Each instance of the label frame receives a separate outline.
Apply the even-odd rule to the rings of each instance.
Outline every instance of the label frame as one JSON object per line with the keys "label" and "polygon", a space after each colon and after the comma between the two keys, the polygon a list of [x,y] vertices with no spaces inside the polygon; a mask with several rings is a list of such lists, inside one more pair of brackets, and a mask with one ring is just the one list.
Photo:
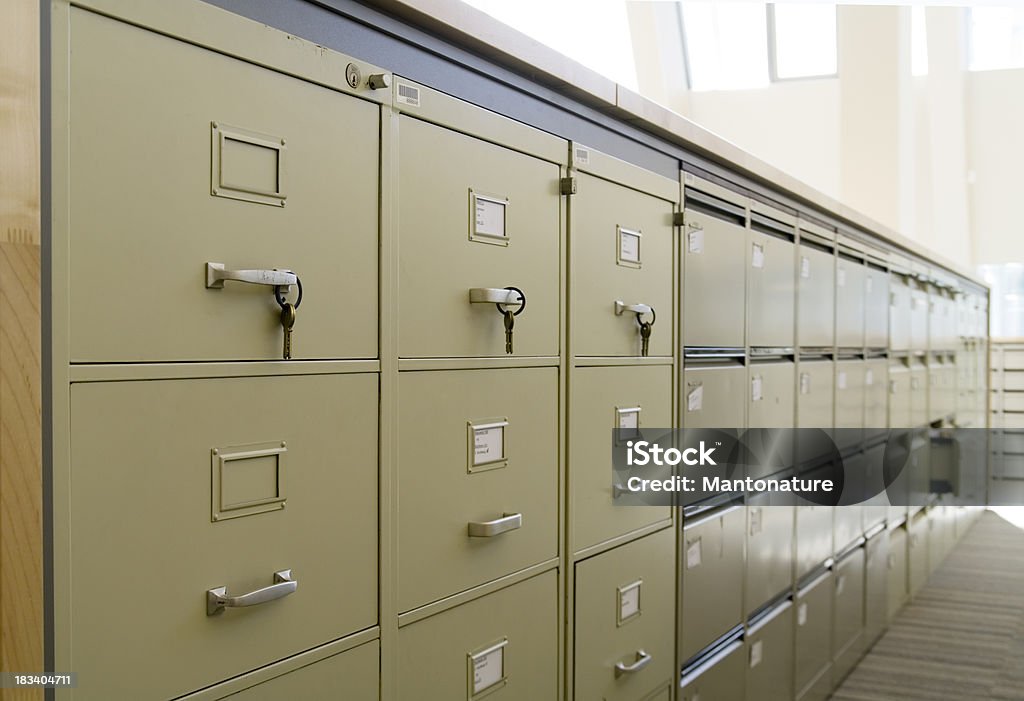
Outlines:
{"label": "label frame", "polygon": [[[509,422],[508,417],[492,417],[467,421],[467,473],[471,474],[504,468],[508,466],[509,460],[509,450],[508,432]],[[483,462],[476,462],[476,432],[483,430],[490,430],[500,428],[502,432],[501,441],[502,446],[501,457]]]}
{"label": "label frame", "polygon": [[[506,247],[510,245],[510,238],[508,228],[508,212],[510,202],[508,198],[489,193],[480,192],[469,187],[469,240],[475,242]],[[478,200],[502,206],[502,227],[503,235],[481,232],[477,230],[476,210]]]}

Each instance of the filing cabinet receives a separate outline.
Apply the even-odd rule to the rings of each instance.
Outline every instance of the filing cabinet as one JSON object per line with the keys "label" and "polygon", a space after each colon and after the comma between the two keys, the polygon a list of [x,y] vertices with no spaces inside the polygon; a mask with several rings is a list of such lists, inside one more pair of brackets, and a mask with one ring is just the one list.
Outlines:
{"label": "filing cabinet", "polygon": [[895,351],[906,351],[911,349],[913,345],[911,339],[911,321],[912,305],[910,281],[906,274],[894,270],[889,279],[890,300],[889,321],[889,347]]}
{"label": "filing cabinet", "polygon": [[864,570],[865,560],[863,548],[857,548],[837,562],[834,569],[834,600],[835,622],[833,633],[833,686],[837,685],[849,672],[860,658],[863,647],[864,592]]}
{"label": "filing cabinet", "polygon": [[862,348],[865,344],[866,299],[867,293],[866,282],[867,278],[864,263],[841,249],[836,261],[836,345],[845,348]]}
{"label": "filing cabinet", "polygon": [[675,602],[675,571],[673,553],[676,546],[674,529],[666,529],[576,563],[575,591],[574,662],[575,698],[638,701],[672,684],[678,671],[674,657],[674,628],[671,624]]}
{"label": "filing cabinet", "polygon": [[864,363],[864,441],[870,442],[884,437],[889,426],[888,413],[889,390],[888,383],[889,361],[884,358],[869,358]]}
{"label": "filing cabinet", "polygon": [[[71,572],[76,584],[71,593],[70,649],[79,668],[90,670],[90,683],[75,698],[175,697],[377,624],[377,377],[371,374],[76,383],[71,389]],[[110,614],[125,607],[124,596],[140,592],[159,605],[133,607],[130,617]],[[238,596],[273,586],[260,605],[243,608]],[[347,534],[333,541],[330,558],[311,534]],[[266,398],[299,411],[267,411]],[[163,673],[169,664],[177,671],[172,676]]]}
{"label": "filing cabinet", "polygon": [[684,194],[685,209],[684,216],[682,292],[683,316],[683,346],[691,347],[740,348],[744,346],[747,254],[746,208],[742,198],[722,188],[715,188],[714,195],[695,188],[687,187]]}
{"label": "filing cabinet", "polygon": [[864,286],[865,324],[865,345],[869,348],[885,348],[889,346],[890,279],[888,274],[883,267],[869,260],[865,272]]}
{"label": "filing cabinet", "polygon": [[719,699],[744,699],[745,664],[746,660],[745,653],[746,649],[742,640],[737,640],[728,644],[707,659],[690,670],[685,670],[682,677],[680,694],[682,701],[695,701]]}
{"label": "filing cabinet", "polygon": [[795,231],[793,219],[753,200],[752,206],[748,270],[748,346],[762,348],[792,348],[795,344]]}
{"label": "filing cabinet", "polygon": [[925,510],[921,510],[909,521],[908,534],[908,560],[907,564],[908,588],[911,597],[916,596],[927,580],[929,572],[928,566],[929,536],[929,522]]}
{"label": "filing cabinet", "polygon": [[889,531],[883,528],[866,540],[865,547],[865,584],[864,607],[864,646],[870,646],[881,636],[887,624],[888,581],[889,577],[887,564],[890,551],[890,542]]}
{"label": "filing cabinet", "polygon": [[818,348],[832,347],[835,343],[835,259],[831,246],[826,241],[809,238],[802,238],[798,250],[798,341],[800,346]]}
{"label": "filing cabinet", "polygon": [[747,519],[747,537],[745,579],[745,612],[748,617],[756,612],[778,595],[791,587],[793,582],[794,518],[794,506],[772,505],[767,494],[757,494],[748,498]]}
{"label": "filing cabinet", "polygon": [[682,662],[688,662],[703,649],[742,623],[743,617],[743,588],[746,512],[743,506],[731,505],[686,519],[683,526],[680,558],[681,590],[678,628],[680,632],[679,655]]}
{"label": "filing cabinet", "polygon": [[[71,187],[67,215],[75,228],[68,270],[69,348],[71,362],[132,362],[269,360],[282,359],[281,309],[275,299],[276,268],[294,271],[305,288],[297,318],[292,354],[297,359],[377,357],[377,298],[363,291],[377,289],[380,107],[369,102],[84,10],[74,10],[69,50],[74,54],[73,90],[69,90]],[[134,86],[155,85],[140,100]],[[117,138],[99,138],[116,125]],[[297,285],[286,297],[297,302]]]}
{"label": "filing cabinet", "polygon": [[615,504],[626,485],[614,485],[611,455],[614,429],[670,428],[672,424],[672,368],[668,366],[643,366],[639,367],[582,367],[576,369],[572,385],[572,410],[570,414],[569,480],[571,485],[575,547],[577,551],[671,518],[671,506],[627,506]]}
{"label": "filing cabinet", "polygon": [[558,464],[558,370],[554,368],[509,369],[402,372],[398,380],[398,444],[398,601],[402,613],[558,556],[559,475]]}
{"label": "filing cabinet", "polygon": [[802,701],[825,701],[831,690],[831,663],[833,608],[833,575],[831,571],[826,571],[798,589],[794,599],[796,614],[795,643],[795,680],[796,698]]}
{"label": "filing cabinet", "polygon": [[[404,358],[462,357],[504,357],[506,353],[503,317],[494,303],[506,300],[501,308],[517,313],[514,324],[514,356],[558,356],[560,348],[560,294],[562,239],[562,206],[558,185],[567,144],[559,139],[418,86],[423,101],[451,103],[450,110],[486,132],[478,138],[404,114],[399,120],[398,178],[398,261],[401,284],[398,289],[399,355]],[[438,168],[439,163],[458,163],[458,167]]]}
{"label": "filing cabinet", "polygon": [[862,359],[841,359],[836,362],[835,421],[837,444],[841,451],[854,448],[863,440],[866,386],[865,366]]}
{"label": "filing cabinet", "polygon": [[750,429],[787,429],[780,432],[748,432],[746,444],[751,450],[748,471],[751,477],[763,477],[778,472],[793,465],[795,443],[793,436],[795,409],[795,365],[789,359],[751,363],[749,368],[750,386],[748,397],[747,424]]}
{"label": "filing cabinet", "polygon": [[791,600],[785,600],[749,626],[747,638],[746,700],[751,701],[788,701],[794,697],[794,624]]}
{"label": "filing cabinet", "polygon": [[803,504],[795,507],[796,528],[795,533],[796,564],[795,575],[798,580],[820,566],[832,556],[833,549],[832,536],[833,516],[832,512],[834,507],[816,504]]}
{"label": "filing cabinet", "polygon": [[908,569],[909,541],[907,528],[903,526],[888,529],[890,541],[889,546],[889,552],[886,559],[887,579],[887,619],[890,623],[908,599]]}
{"label": "filing cabinet", "polygon": [[399,628],[397,644],[397,698],[401,701],[424,699],[475,699],[484,697],[497,700],[558,699],[558,590],[556,572],[548,572]]}
{"label": "filing cabinet", "polygon": [[747,371],[740,361],[693,362],[687,359],[683,374],[683,388],[681,399],[682,426],[686,428],[709,428],[742,430],[746,426],[745,411],[747,403]]}
{"label": "filing cabinet", "polygon": [[679,198],[679,183],[643,170],[585,147],[574,145],[577,193],[568,198],[571,236],[571,308],[574,356],[641,356],[640,318],[647,323],[656,320],[651,328],[648,353],[652,356],[672,356],[675,316],[673,285],[673,213]]}

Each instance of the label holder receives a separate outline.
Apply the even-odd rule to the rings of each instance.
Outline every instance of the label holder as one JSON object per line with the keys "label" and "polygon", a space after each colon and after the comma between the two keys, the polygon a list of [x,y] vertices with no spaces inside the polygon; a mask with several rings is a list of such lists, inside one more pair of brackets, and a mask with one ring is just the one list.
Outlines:
{"label": "label holder", "polygon": [[634,620],[642,615],[642,578],[623,586],[617,587],[616,594],[617,627],[620,627]]}
{"label": "label holder", "polygon": [[[508,681],[506,652],[509,638],[505,637],[486,647],[467,654],[467,701],[477,701],[506,686]],[[477,671],[496,662],[500,663],[500,667],[495,678],[491,679],[493,672],[489,672],[486,677],[482,675],[480,679],[477,678]]]}
{"label": "label holder", "polygon": [[617,225],[616,230],[616,263],[621,266],[637,269],[642,269],[642,232]]}
{"label": "label holder", "polygon": [[[507,417],[494,417],[483,419],[467,421],[467,472],[470,474],[508,467],[508,432],[509,421]],[[500,446],[500,452],[496,455],[490,455],[492,443],[495,435]],[[487,450],[478,456],[478,450]],[[483,439],[478,446],[478,438]]]}
{"label": "label holder", "polygon": [[[507,247],[510,242],[508,234],[507,219],[509,202],[508,198],[486,193],[478,192],[469,188],[469,240],[476,242]],[[495,210],[500,207],[500,214]]]}

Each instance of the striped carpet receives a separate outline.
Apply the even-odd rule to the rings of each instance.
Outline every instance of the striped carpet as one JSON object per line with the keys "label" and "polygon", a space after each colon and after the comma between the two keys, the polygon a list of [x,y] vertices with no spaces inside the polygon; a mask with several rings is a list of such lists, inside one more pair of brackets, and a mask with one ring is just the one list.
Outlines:
{"label": "striped carpet", "polygon": [[939,701],[1024,700],[1024,531],[991,512],[986,511],[931,577],[916,599],[902,610],[889,629],[833,695],[833,701],[893,701],[916,700]]}

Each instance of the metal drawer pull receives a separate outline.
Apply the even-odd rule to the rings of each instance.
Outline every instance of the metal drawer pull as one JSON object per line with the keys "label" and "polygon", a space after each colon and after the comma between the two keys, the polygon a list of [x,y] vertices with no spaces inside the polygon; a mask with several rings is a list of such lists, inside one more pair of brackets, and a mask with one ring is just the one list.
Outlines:
{"label": "metal drawer pull", "polygon": [[469,522],[468,527],[468,533],[470,537],[491,537],[499,535],[503,533],[521,528],[522,524],[522,513],[504,513],[503,517],[492,521],[478,522]]}
{"label": "metal drawer pull", "polygon": [[274,572],[274,584],[239,596],[227,596],[227,588],[223,587],[207,590],[207,616],[215,615],[226,608],[243,607],[258,605],[282,598],[295,592],[298,584],[297,580],[292,578],[291,569]]}
{"label": "metal drawer pull", "polygon": [[298,283],[296,273],[286,270],[266,269],[234,270],[228,270],[223,263],[206,262],[206,288],[223,288],[224,282],[228,280],[274,287],[289,287]]}
{"label": "metal drawer pull", "polygon": [[652,307],[648,305],[640,303],[634,304],[627,304],[617,299],[614,303],[615,315],[621,315],[626,312],[631,312],[640,315],[648,314],[652,313]]}
{"label": "metal drawer pull", "polygon": [[506,288],[471,288],[469,291],[469,301],[472,303],[489,303],[518,306],[523,304],[524,300],[522,295],[518,290]]}
{"label": "metal drawer pull", "polygon": [[616,678],[624,674],[629,674],[637,672],[641,670],[649,664],[652,660],[652,656],[641,649],[636,652],[636,660],[634,663],[627,665],[620,662],[615,664],[615,674]]}

